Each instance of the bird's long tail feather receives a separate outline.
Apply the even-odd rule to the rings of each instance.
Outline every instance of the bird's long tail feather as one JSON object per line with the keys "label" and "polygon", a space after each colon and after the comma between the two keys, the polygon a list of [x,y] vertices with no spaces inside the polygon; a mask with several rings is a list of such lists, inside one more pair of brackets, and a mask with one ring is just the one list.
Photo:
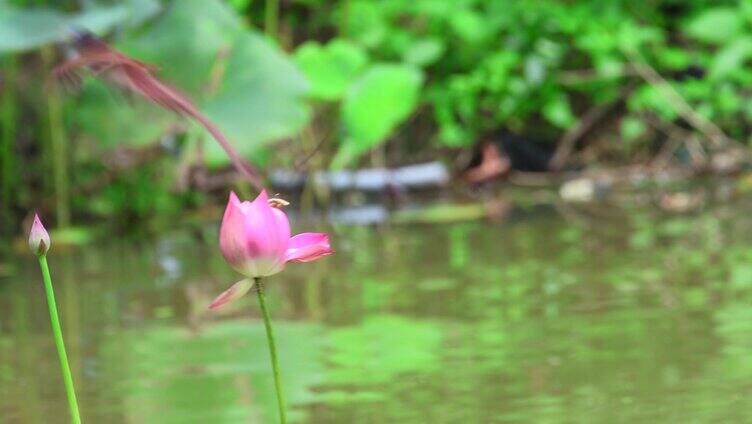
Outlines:
{"label": "bird's long tail feather", "polygon": [[227,154],[237,171],[259,190],[263,190],[262,176],[243,158],[215,124],[199,111],[197,107],[184,96],[171,87],[150,76],[147,80],[141,75],[133,75],[134,69],[128,73],[132,89],[137,91],[143,96],[150,99],[161,106],[194,119],[202,125],[220,145]]}

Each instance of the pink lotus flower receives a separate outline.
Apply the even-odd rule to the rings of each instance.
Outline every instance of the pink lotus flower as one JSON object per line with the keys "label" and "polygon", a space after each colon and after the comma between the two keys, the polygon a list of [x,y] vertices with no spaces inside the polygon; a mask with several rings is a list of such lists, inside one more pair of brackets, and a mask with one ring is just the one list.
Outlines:
{"label": "pink lotus flower", "polygon": [[213,301],[208,308],[216,309],[240,297],[249,291],[254,283],[253,278],[269,276],[281,272],[287,262],[309,262],[333,253],[329,241],[328,235],[324,233],[302,233],[291,237],[288,217],[281,209],[271,206],[266,191],[262,191],[254,201],[240,201],[233,191],[231,192],[221,225],[219,239],[220,249],[227,262],[237,271],[248,278],[236,283]]}

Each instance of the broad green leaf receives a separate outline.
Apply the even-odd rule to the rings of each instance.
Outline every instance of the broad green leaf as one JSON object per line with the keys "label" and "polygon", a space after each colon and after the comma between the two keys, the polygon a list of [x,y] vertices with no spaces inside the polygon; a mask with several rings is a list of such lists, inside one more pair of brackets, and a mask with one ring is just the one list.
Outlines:
{"label": "broad green leaf", "polygon": [[752,22],[752,0],[740,0],[739,2],[739,6],[740,12],[747,22]]}
{"label": "broad green leaf", "polygon": [[657,58],[662,66],[668,69],[678,70],[682,70],[692,65],[693,59],[692,55],[684,48],[675,48],[667,47],[662,50],[661,55]]}
{"label": "broad green leaf", "polygon": [[463,147],[471,145],[475,142],[475,138],[469,133],[468,128],[460,125],[457,121],[452,109],[451,98],[444,93],[440,91],[429,94],[432,102],[432,106],[434,114],[434,118],[437,122],[439,126],[438,142],[448,147]]}
{"label": "broad green leaf", "polygon": [[55,9],[45,7],[21,9],[15,8],[0,2],[0,54],[10,52],[18,52],[33,49],[47,44],[61,42],[71,39],[72,29],[84,29],[100,34],[105,32],[120,24],[135,25],[153,16],[159,9],[159,3],[155,0],[130,0],[111,6],[98,6],[87,8],[78,13],[65,13]]}
{"label": "broad green leaf", "polygon": [[450,24],[453,31],[464,41],[471,43],[479,42],[485,37],[486,33],[485,23],[482,16],[471,10],[466,9],[458,11],[450,17]]}
{"label": "broad green leaf", "polygon": [[710,67],[709,75],[715,79],[722,78],[740,68],[752,55],[752,37],[748,36],[744,36],[739,38],[724,46],[713,58]]}
{"label": "broad green leaf", "polygon": [[723,43],[729,41],[740,33],[744,25],[744,19],[737,9],[727,7],[717,7],[706,10],[689,22],[685,29],[688,35],[700,41],[708,43]]}
{"label": "broad green leaf", "polygon": [[314,41],[304,43],[296,50],[294,57],[298,66],[304,73],[311,84],[311,91],[310,95],[314,98],[322,100],[335,100],[341,98],[349,86],[361,71],[368,61],[367,53],[360,47],[342,39],[333,39],[325,47]]}
{"label": "broad green leaf", "polygon": [[746,98],[742,96],[736,88],[730,84],[723,84],[715,93],[714,112],[729,115],[733,115],[741,111],[746,100]]}
{"label": "broad green leaf", "polygon": [[646,131],[646,127],[643,120],[637,118],[631,117],[627,117],[621,120],[620,130],[622,138],[628,141],[634,140],[642,135]]}
{"label": "broad green leaf", "polygon": [[532,86],[539,86],[545,81],[547,74],[546,64],[541,56],[533,54],[525,58],[524,65],[524,76],[527,83]]}
{"label": "broad green leaf", "polygon": [[405,62],[419,66],[427,66],[432,64],[438,60],[443,54],[445,50],[445,45],[443,40],[437,37],[429,37],[416,40],[412,42],[403,54],[403,58]]}
{"label": "broad green leaf", "polygon": [[596,58],[594,61],[595,68],[598,74],[606,78],[617,78],[622,75],[624,67],[623,60],[619,57],[615,55],[603,55]]}
{"label": "broad green leaf", "polygon": [[561,128],[566,128],[573,124],[576,119],[572,113],[570,105],[567,96],[562,94],[554,97],[545,104],[543,108],[543,114],[546,119],[553,124]]}
{"label": "broad green leaf", "polygon": [[220,61],[220,52],[233,54],[236,40],[244,33],[249,32],[244,26],[239,16],[229,7],[218,0],[183,0],[171,4],[166,13],[144,32],[132,38],[127,38],[119,45],[122,49],[143,61],[153,63],[159,67],[161,76],[184,91],[194,96],[200,95],[207,85],[210,72]]}
{"label": "broad green leaf", "polygon": [[476,141],[472,134],[467,130],[455,123],[445,123],[440,125],[438,141],[445,146],[454,148],[459,147],[466,147],[471,145]]}
{"label": "broad green leaf", "polygon": [[678,116],[675,108],[666,98],[661,91],[654,86],[650,85],[644,85],[637,89],[633,95],[628,99],[628,106],[630,111],[651,111],[658,114],[665,120],[670,121],[674,119]]}
{"label": "broad green leaf", "polygon": [[[233,49],[227,65],[226,75],[216,95],[210,98],[203,104],[205,112],[225,133],[243,154],[257,161],[256,150],[269,143],[295,134],[309,119],[309,109],[304,100],[308,90],[308,84],[303,75],[294,67],[293,63],[265,38],[259,34],[248,32],[240,36]],[[229,163],[227,156],[216,143],[210,143],[206,150],[206,159],[210,165],[219,165]]]}
{"label": "broad green leaf", "polygon": [[348,5],[347,35],[359,44],[369,48],[374,47],[383,42],[389,33],[389,29],[383,15],[384,9],[377,3],[365,0],[348,0]]}
{"label": "broad green leaf", "polygon": [[89,145],[85,148],[79,149],[79,158],[84,159],[83,155],[92,155],[96,157],[103,150],[110,149],[120,144],[126,144],[130,146],[139,147],[151,144],[168,131],[171,125],[178,119],[169,112],[161,110],[145,101],[138,99],[129,102],[118,90],[106,86],[103,82],[89,78],[85,83],[83,91],[79,100],[75,101],[75,105],[71,110],[71,116],[76,128],[80,128],[83,136],[76,142]]}
{"label": "broad green leaf", "polygon": [[609,31],[615,31],[617,45],[620,49],[628,51],[636,51],[642,46],[650,44],[664,43],[664,33],[662,28],[653,26],[641,25],[631,21],[623,21],[615,29],[605,28]]}
{"label": "broad green leaf", "polygon": [[343,119],[347,134],[333,164],[335,168],[343,166],[384,141],[389,136],[396,126],[409,116],[417,105],[421,85],[423,77],[420,71],[410,66],[393,64],[375,64],[348,91],[343,104]]}
{"label": "broad green leaf", "polygon": [[[207,116],[212,119],[241,153],[251,160],[259,160],[258,151],[265,143],[294,134],[308,120],[308,108],[304,100],[308,87],[304,77],[281,51],[256,32],[247,28],[233,10],[218,0],[183,0],[168,9],[152,26],[135,38],[125,40],[120,46],[126,52],[141,60],[155,64],[160,68],[160,77],[170,84],[187,93]],[[102,101],[102,94],[84,93],[81,107],[87,111],[86,115],[79,118],[79,126],[84,134],[108,138],[101,143],[107,145],[123,142],[133,145],[140,145],[151,142],[181,119],[172,114],[160,112],[155,114],[157,107],[140,98],[134,99],[133,105],[122,102]],[[206,134],[203,153],[209,166],[222,166],[229,164],[229,159],[222,149]]]}
{"label": "broad green leaf", "polygon": [[228,0],[228,4],[234,9],[239,12],[244,12],[249,6],[251,2],[251,0]]}

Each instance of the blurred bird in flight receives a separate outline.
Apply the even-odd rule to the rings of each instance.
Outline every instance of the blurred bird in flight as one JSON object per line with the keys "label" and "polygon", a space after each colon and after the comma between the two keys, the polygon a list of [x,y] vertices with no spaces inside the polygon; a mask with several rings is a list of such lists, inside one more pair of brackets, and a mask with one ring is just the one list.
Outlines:
{"label": "blurred bird in flight", "polygon": [[131,58],[111,47],[88,32],[74,32],[74,43],[78,55],[58,66],[54,71],[57,78],[64,83],[76,86],[80,84],[81,78],[78,72],[82,69],[88,69],[91,73],[128,92],[136,93],[173,112],[193,119],[202,125],[222,147],[229,156],[235,168],[259,190],[263,189],[260,173],[241,157],[234,147],[214,123],[201,113],[195,105],[176,89],[159,80],[153,73],[157,72],[155,67]]}

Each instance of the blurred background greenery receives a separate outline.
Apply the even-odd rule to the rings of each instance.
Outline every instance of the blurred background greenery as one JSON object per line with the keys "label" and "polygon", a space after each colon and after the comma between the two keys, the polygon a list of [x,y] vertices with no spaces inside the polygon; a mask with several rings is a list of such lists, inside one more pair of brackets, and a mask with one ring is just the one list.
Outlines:
{"label": "blurred background greenery", "polygon": [[87,78],[80,92],[66,92],[51,79],[50,69],[70,54],[68,28],[85,28],[95,32],[129,55],[158,66],[163,79],[187,92],[252,162],[266,169],[278,168],[304,171],[375,165],[392,166],[435,158],[449,160],[506,131],[537,139],[558,150],[585,150],[575,165],[584,167],[650,163],[668,144],[678,163],[696,162],[703,152],[747,145],[752,112],[748,99],[752,73],[746,65],[752,53],[752,1],[666,0],[658,1],[444,0],[205,0],[43,1],[3,0],[0,4],[0,164],[1,226],[14,233],[20,220],[32,207],[49,213],[61,227],[99,217],[126,223],[155,220],[164,222],[211,199],[212,189],[231,187],[233,179],[217,184],[198,176],[215,175],[228,165],[228,159],[200,128],[139,99],[130,99],[94,78]]}

